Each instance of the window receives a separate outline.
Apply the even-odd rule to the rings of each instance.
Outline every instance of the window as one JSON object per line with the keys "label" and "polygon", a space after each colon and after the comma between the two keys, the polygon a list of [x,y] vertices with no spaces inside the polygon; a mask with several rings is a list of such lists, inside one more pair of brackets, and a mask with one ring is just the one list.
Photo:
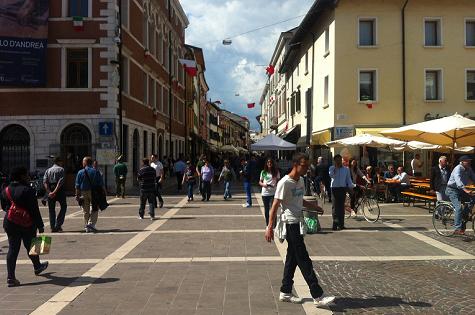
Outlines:
{"label": "window", "polygon": [[67,88],[88,88],[88,48],[82,49],[67,49]]}
{"label": "window", "polygon": [[295,106],[296,112],[300,112],[301,110],[301,94],[299,89],[296,93],[296,97]]}
{"label": "window", "polygon": [[329,43],[330,45],[329,41],[330,43],[330,37],[329,28],[326,28],[325,31],[325,54],[328,54],[330,50]]}
{"label": "window", "polygon": [[128,125],[123,124],[122,141],[122,156],[124,161],[127,162],[128,158],[128,150],[129,142],[128,144],[129,134],[129,130]]}
{"label": "window", "polygon": [[158,55],[158,59],[159,63],[163,64],[164,62],[163,55],[164,57],[164,50],[163,52],[164,43],[163,39],[161,37],[161,33],[158,33],[157,36],[157,42],[158,48],[157,46]]}
{"label": "window", "polygon": [[305,55],[305,74],[309,73],[308,72],[308,50]]}
{"label": "window", "polygon": [[[181,102],[179,102],[178,115],[178,120],[179,122],[183,122],[183,116],[184,108],[184,104]],[[217,126],[217,121],[216,124]]]}
{"label": "window", "polygon": [[465,44],[466,46],[475,47],[475,20],[467,20],[465,24],[465,38],[466,36]]}
{"label": "window", "polygon": [[329,76],[326,76],[324,79],[324,106],[329,104],[328,102],[329,86]]}
{"label": "window", "polygon": [[149,103],[152,108],[156,109],[156,87],[155,80],[151,77],[149,77],[149,99],[150,103]]}
{"label": "window", "polygon": [[424,45],[427,46],[441,46],[441,20],[439,19],[425,19],[424,26]]}
{"label": "window", "polygon": [[68,10],[68,16],[70,17],[79,16],[84,17],[88,17],[88,0],[69,0],[68,5],[69,3]]}
{"label": "window", "polygon": [[143,103],[144,105],[148,105],[149,104],[148,93],[148,76],[146,72],[143,72]]}
{"label": "window", "polygon": [[439,70],[426,70],[425,75],[425,99],[429,101],[440,100],[442,100],[442,94],[441,75],[441,71]]}
{"label": "window", "polygon": [[155,34],[155,27],[153,23],[149,21],[148,26],[148,48],[150,51],[151,55],[155,56],[156,54]]}
{"label": "window", "polygon": [[148,40],[149,36],[148,21],[148,15],[147,11],[144,11],[143,15],[142,24],[142,30],[143,34],[142,38],[142,42],[144,49],[148,49],[149,48],[148,44],[149,44]]}
{"label": "window", "polygon": [[151,153],[156,154],[156,137],[155,133],[152,133],[151,136]]}
{"label": "window", "polygon": [[122,90],[125,94],[129,94],[129,59],[126,57],[122,56],[121,72],[122,82]]}
{"label": "window", "polygon": [[156,92],[157,90],[156,97],[156,108],[159,112],[163,112],[163,102],[162,91],[162,87],[157,81]]}
{"label": "window", "polygon": [[290,103],[291,115],[293,116],[295,113],[295,93],[293,93],[291,97]]}
{"label": "window", "polygon": [[163,110],[164,113],[167,117],[169,114],[169,91],[164,86],[162,91],[163,93]]}
{"label": "window", "polygon": [[467,70],[466,73],[466,99],[469,100],[475,100],[475,69],[473,70]]}
{"label": "window", "polygon": [[143,131],[143,146],[144,150],[143,155],[145,158],[148,154],[148,135],[147,131]]}
{"label": "window", "polygon": [[120,5],[121,5],[120,10],[121,8],[121,22],[123,27],[128,28],[129,26],[129,0],[121,0]]}
{"label": "window", "polygon": [[376,101],[376,71],[372,70],[370,71],[360,71],[359,76],[359,100],[360,102],[369,101]]}
{"label": "window", "polygon": [[360,19],[359,22],[359,46],[375,46],[376,44],[376,19],[372,18],[367,18],[369,19]]}

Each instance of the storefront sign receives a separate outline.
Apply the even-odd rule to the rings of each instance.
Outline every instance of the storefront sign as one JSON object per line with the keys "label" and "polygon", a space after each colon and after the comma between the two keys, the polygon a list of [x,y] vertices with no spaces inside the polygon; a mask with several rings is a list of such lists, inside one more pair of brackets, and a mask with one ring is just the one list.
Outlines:
{"label": "storefront sign", "polygon": [[[426,113],[424,116],[424,121],[428,121],[436,119],[443,118],[449,116],[451,116],[451,114],[446,114],[430,113]],[[462,116],[470,119],[475,120],[475,115],[472,115],[468,113],[463,113]]]}
{"label": "storefront sign", "polygon": [[114,165],[117,157],[117,152],[113,149],[97,149],[96,152],[96,160],[100,163],[98,164],[107,165]]}
{"label": "storefront sign", "polygon": [[341,126],[339,127],[334,127],[334,139],[332,140],[337,140],[345,138],[352,137],[354,134],[354,129],[353,127],[345,126]]}
{"label": "storefront sign", "polygon": [[0,9],[0,85],[7,86],[44,86],[46,83],[46,57],[48,32],[49,0],[26,0],[22,1],[14,0],[3,0]]}

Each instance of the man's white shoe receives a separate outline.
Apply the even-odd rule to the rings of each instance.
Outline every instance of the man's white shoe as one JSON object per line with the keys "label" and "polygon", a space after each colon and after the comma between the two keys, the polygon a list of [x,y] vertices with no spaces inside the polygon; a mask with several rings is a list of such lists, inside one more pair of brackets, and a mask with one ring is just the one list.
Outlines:
{"label": "man's white shoe", "polygon": [[302,299],[291,294],[280,292],[279,299],[279,301],[283,302],[287,302],[296,304],[300,304],[302,303]]}
{"label": "man's white shoe", "polygon": [[353,210],[352,209],[350,216],[351,217],[356,217],[356,212]]}
{"label": "man's white shoe", "polygon": [[335,300],[335,296],[328,296],[322,295],[321,297],[317,298],[314,299],[314,305],[317,307],[319,307],[327,305],[331,303]]}

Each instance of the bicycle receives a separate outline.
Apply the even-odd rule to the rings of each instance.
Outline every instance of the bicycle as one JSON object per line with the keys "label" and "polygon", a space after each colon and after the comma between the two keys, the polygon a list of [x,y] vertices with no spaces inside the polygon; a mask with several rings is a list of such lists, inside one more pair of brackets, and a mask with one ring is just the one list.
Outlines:
{"label": "bicycle", "polygon": [[[440,201],[436,206],[433,213],[432,220],[434,228],[437,233],[442,236],[449,237],[453,235],[455,231],[454,225],[455,223],[455,209],[451,202],[445,201]],[[475,233],[475,196],[472,194],[470,201],[462,202],[466,215],[462,219],[463,224],[465,227],[467,223],[471,221],[472,223],[472,233]]]}
{"label": "bicycle", "polygon": [[345,207],[346,218],[350,218],[352,215],[352,211],[354,211],[356,215],[361,211],[366,221],[372,223],[378,221],[380,214],[380,209],[379,204],[377,200],[377,196],[375,188],[371,188],[367,185],[363,186],[357,186],[362,190],[362,194],[356,201],[355,205],[355,209],[352,209],[350,205],[351,203],[351,197],[349,193],[346,194]]}

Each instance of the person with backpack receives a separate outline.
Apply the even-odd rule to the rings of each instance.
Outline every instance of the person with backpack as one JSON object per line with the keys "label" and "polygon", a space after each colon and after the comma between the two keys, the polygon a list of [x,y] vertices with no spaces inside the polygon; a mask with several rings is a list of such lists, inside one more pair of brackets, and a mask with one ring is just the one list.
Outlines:
{"label": "person with backpack", "polygon": [[280,173],[278,169],[275,165],[273,159],[267,159],[263,169],[260,174],[259,184],[262,188],[261,193],[265,211],[266,227],[269,222],[269,214],[270,208],[273,202],[277,184],[280,179]]}
{"label": "person with backpack", "polygon": [[186,167],[184,173],[182,181],[182,184],[187,184],[187,191],[188,201],[192,201],[193,199],[193,194],[194,186],[196,182],[196,171],[190,160],[189,159],[186,163]]}
{"label": "person with backpack", "polygon": [[[12,170],[11,177],[11,182],[2,193],[1,204],[3,209],[6,213],[3,223],[3,227],[7,235],[9,244],[7,258],[7,286],[12,287],[19,286],[20,282],[16,278],[15,272],[16,264],[22,241],[24,246],[28,254],[30,249],[32,240],[36,235],[37,231],[44,234],[44,224],[39,209],[35,191],[29,185],[28,170],[24,167],[17,167]],[[35,276],[38,275],[48,268],[48,262],[40,263],[39,256],[28,256],[33,264]]]}
{"label": "person with backpack", "polygon": [[234,170],[230,167],[230,164],[228,160],[224,160],[224,165],[218,179],[218,183],[222,179],[224,182],[224,189],[225,187],[224,194],[224,200],[226,200],[232,198],[230,187],[231,185],[231,181],[235,179],[236,177]]}
{"label": "person with backpack", "polygon": [[92,232],[95,233],[98,231],[96,228],[98,217],[99,206],[98,201],[93,198],[93,190],[103,189],[103,195],[107,195],[104,189],[103,178],[99,171],[92,167],[92,158],[89,156],[85,156],[82,161],[83,167],[76,176],[75,187],[76,192],[75,197],[78,203],[82,202],[82,206],[84,215],[85,232],[88,233]]}

